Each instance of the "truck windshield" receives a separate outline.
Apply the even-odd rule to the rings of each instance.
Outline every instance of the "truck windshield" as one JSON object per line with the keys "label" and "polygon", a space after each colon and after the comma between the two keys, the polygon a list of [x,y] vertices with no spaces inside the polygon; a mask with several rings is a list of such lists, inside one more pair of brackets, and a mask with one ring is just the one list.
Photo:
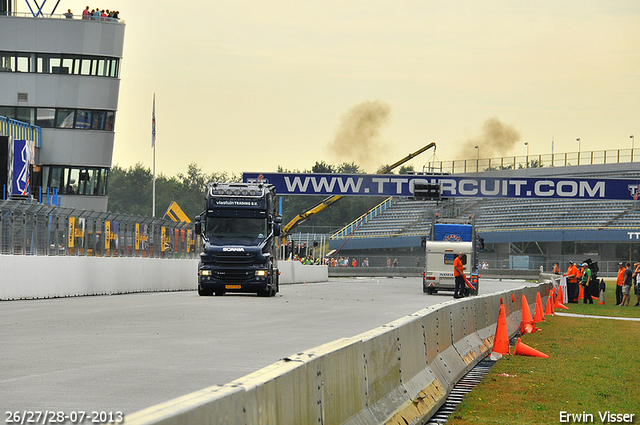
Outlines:
{"label": "truck windshield", "polygon": [[267,223],[266,219],[252,218],[235,218],[208,217],[206,223],[206,230],[205,234],[207,239],[212,242],[223,238],[227,244],[230,239],[234,239],[238,242],[250,243],[254,241],[267,238]]}

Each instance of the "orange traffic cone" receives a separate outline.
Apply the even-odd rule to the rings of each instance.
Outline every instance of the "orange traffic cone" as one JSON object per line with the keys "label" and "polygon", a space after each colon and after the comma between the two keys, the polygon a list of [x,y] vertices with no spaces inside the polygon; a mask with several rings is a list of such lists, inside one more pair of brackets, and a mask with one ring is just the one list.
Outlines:
{"label": "orange traffic cone", "polygon": [[536,357],[549,358],[549,356],[525,344],[521,342],[521,338],[518,338],[517,342],[514,349],[514,355],[520,355]]}
{"label": "orange traffic cone", "polygon": [[515,294],[512,294],[512,302],[516,303],[515,302]]}
{"label": "orange traffic cone", "polygon": [[557,291],[557,296],[554,303],[553,308],[555,309],[559,308],[560,309],[569,309],[563,303],[563,294],[561,288],[559,287]]}
{"label": "orange traffic cone", "polygon": [[530,333],[534,333],[537,329],[531,315],[530,309],[525,295],[523,293],[522,298],[522,319],[520,329],[521,334]]}
{"label": "orange traffic cone", "polygon": [[584,290],[581,284],[579,286],[579,291],[578,300],[580,300],[584,299]]}
{"label": "orange traffic cone", "polygon": [[561,287],[558,287],[557,292],[557,301],[555,302],[562,303],[560,304],[564,303],[563,296],[563,292]]}
{"label": "orange traffic cone", "polygon": [[509,340],[508,331],[505,308],[503,303],[503,299],[501,297],[500,302],[500,309],[492,351],[504,355],[510,354]]}
{"label": "orange traffic cone", "polygon": [[550,292],[546,304],[545,315],[554,315],[555,313],[553,309],[553,306],[552,301],[553,297],[551,291]]}
{"label": "orange traffic cone", "polygon": [[541,300],[540,292],[537,292],[537,296],[535,309],[534,320],[534,324],[538,324],[537,323],[545,320],[544,317],[544,313]]}

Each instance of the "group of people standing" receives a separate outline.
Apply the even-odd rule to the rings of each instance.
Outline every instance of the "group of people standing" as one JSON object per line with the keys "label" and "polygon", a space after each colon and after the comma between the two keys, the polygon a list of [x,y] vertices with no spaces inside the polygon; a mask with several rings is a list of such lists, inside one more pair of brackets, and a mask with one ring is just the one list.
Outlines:
{"label": "group of people standing", "polygon": [[[583,288],[583,303],[593,304],[593,296],[599,290],[604,289],[598,279],[594,278],[593,273],[588,263],[582,263],[579,269],[573,261],[569,261],[569,266],[565,275],[567,279],[568,303],[575,303],[579,302],[580,284]],[[640,306],[640,262],[634,264],[633,269],[630,262],[618,262],[619,267],[616,284],[616,306],[629,306],[632,287],[637,299],[635,306]],[[554,266],[553,272],[559,274],[558,262]]]}
{"label": "group of people standing", "polygon": [[[83,10],[82,15],[82,19],[89,20],[87,19],[96,20],[119,19],[119,11],[111,11],[103,9],[102,10],[98,9],[89,10],[89,6],[86,6],[85,10]],[[69,17],[66,13],[65,16]],[[70,9],[68,13],[71,13]]]}
{"label": "group of people standing", "polygon": [[631,295],[631,288],[634,287],[634,292],[637,299],[635,306],[640,306],[640,262],[635,263],[632,269],[630,261],[625,263],[621,262],[620,261],[616,284],[616,305],[621,306],[629,306]]}
{"label": "group of people standing", "polygon": [[[580,265],[579,269],[574,262],[575,261],[569,260],[569,266],[565,275],[567,280],[567,287],[568,303],[579,303],[580,285],[583,287],[583,303],[593,304],[592,294],[599,289],[599,284],[598,280],[594,278],[592,271],[589,267],[589,264],[585,262]],[[554,265],[554,271],[557,269]]]}

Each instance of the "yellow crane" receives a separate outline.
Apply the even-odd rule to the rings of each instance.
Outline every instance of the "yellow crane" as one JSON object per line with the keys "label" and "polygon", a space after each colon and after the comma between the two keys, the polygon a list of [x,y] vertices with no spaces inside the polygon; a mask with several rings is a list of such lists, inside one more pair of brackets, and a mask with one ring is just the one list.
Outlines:
{"label": "yellow crane", "polygon": [[[299,214],[295,217],[282,228],[281,237],[282,244],[287,244],[287,236],[295,226],[303,222],[310,217],[318,213],[344,197],[344,195],[334,195],[325,199],[310,209]],[[432,142],[413,153],[394,163],[379,170],[376,174],[384,174],[388,173],[399,166],[410,160],[429,149],[433,147],[435,151],[436,146],[435,142]]]}

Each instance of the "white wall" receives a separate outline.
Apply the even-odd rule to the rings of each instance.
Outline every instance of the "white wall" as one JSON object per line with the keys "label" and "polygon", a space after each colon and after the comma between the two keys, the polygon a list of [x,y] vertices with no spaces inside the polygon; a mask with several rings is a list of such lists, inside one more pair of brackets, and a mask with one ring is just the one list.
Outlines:
{"label": "white wall", "polygon": [[[164,259],[121,257],[115,258],[108,257],[40,256],[0,255],[0,300],[42,298],[158,291],[196,290],[197,285],[197,272],[198,260]],[[287,262],[283,261],[279,263],[282,272],[280,278],[281,284],[324,281],[328,280],[327,266],[304,266],[298,262]]]}

